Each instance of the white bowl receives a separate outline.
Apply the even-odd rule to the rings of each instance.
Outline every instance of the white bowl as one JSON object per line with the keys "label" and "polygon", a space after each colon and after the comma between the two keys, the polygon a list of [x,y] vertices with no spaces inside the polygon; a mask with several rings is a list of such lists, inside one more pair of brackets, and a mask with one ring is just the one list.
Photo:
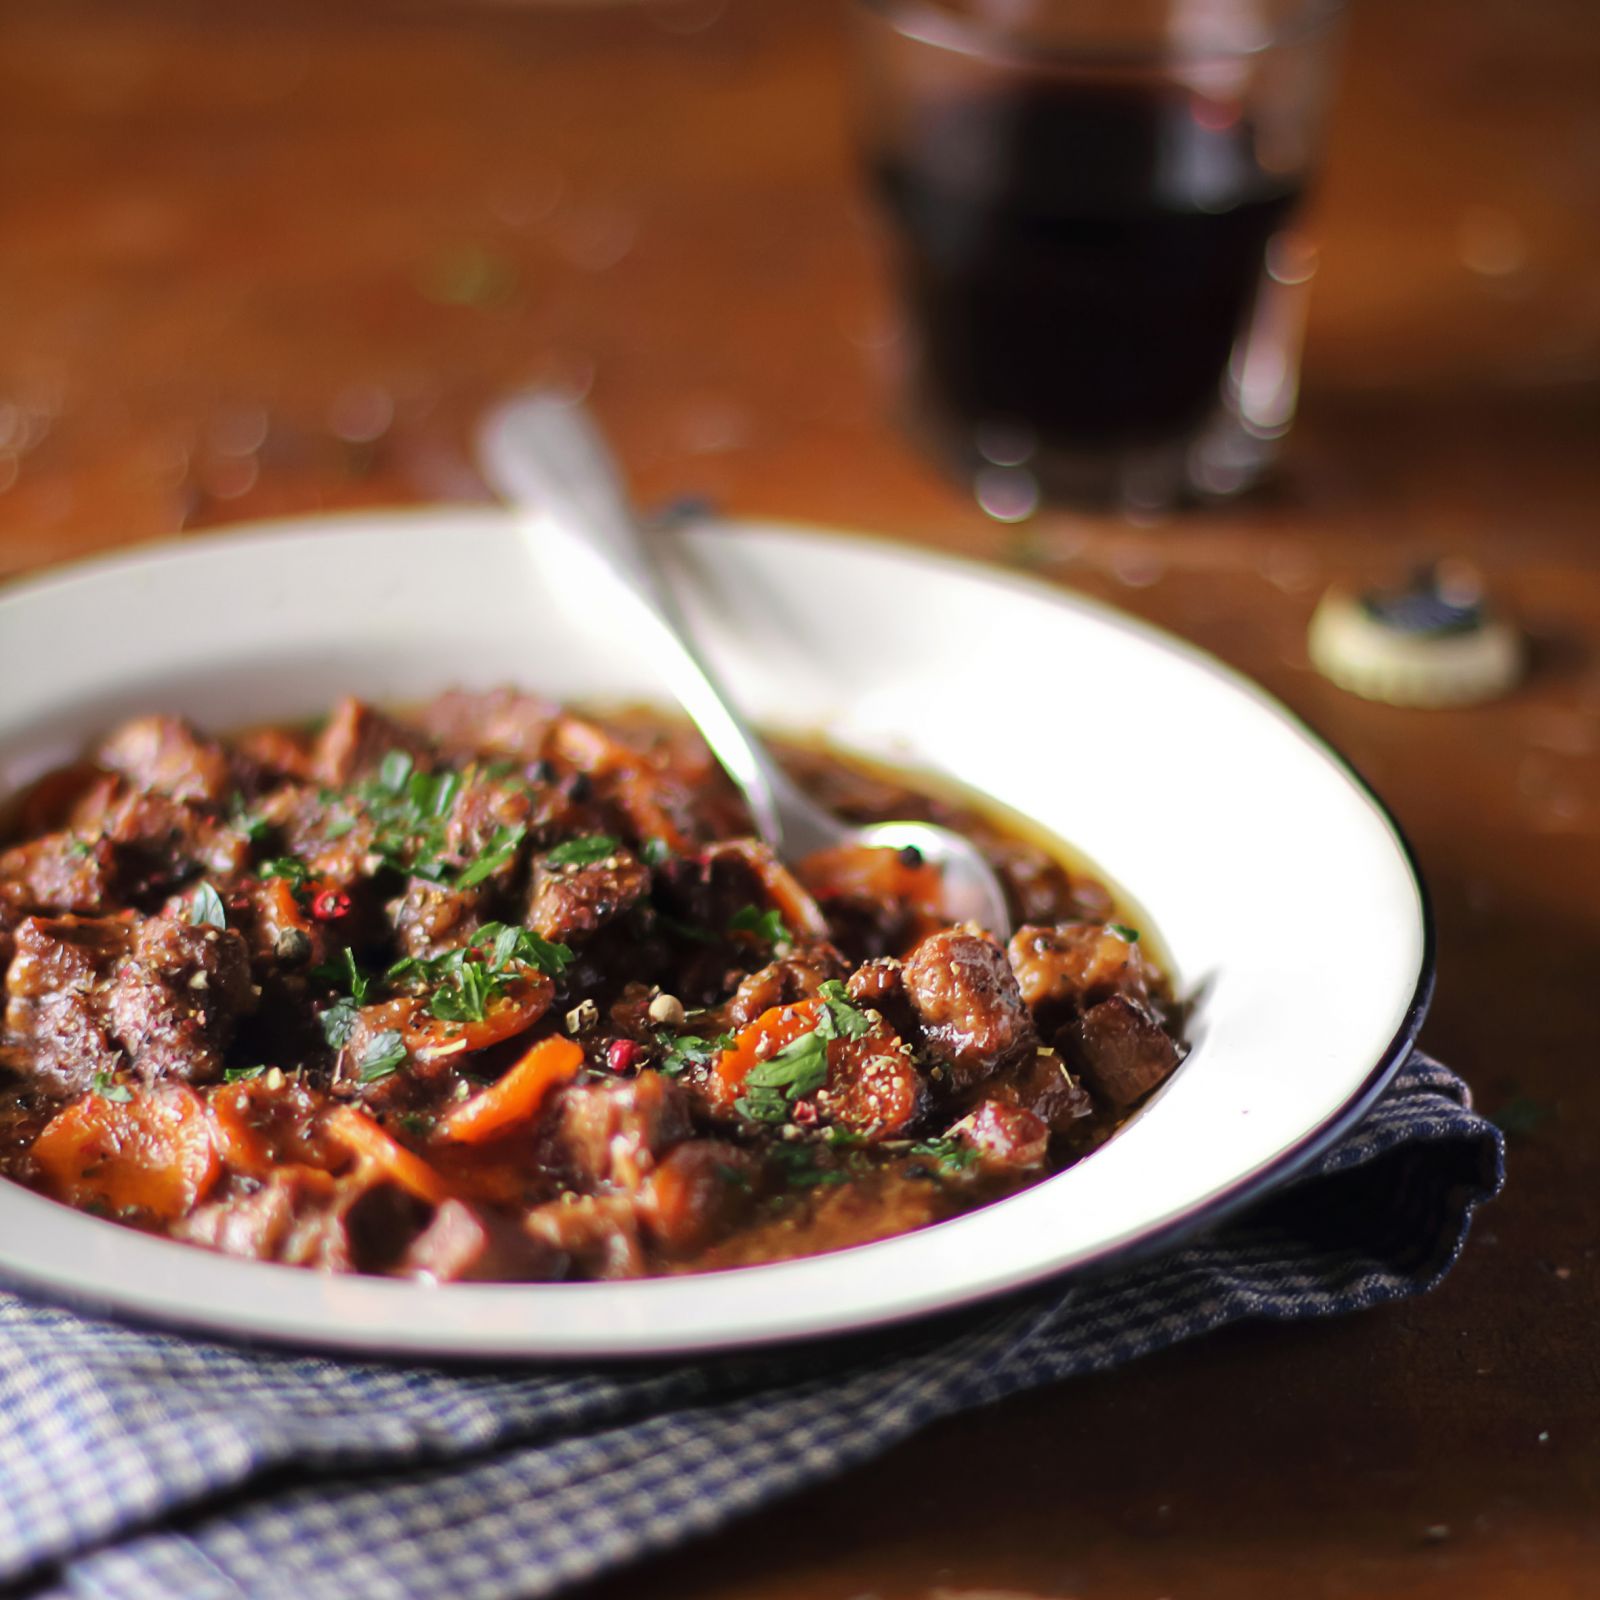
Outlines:
{"label": "white bowl", "polygon": [[[856,537],[742,523],[688,531],[675,542],[673,578],[695,631],[754,716],[772,725],[821,730],[843,745],[955,775],[1073,842],[1150,912],[1172,957],[1179,988],[1203,993],[1187,1062],[1115,1140],[1064,1173],[1000,1203],[911,1235],[802,1261],[670,1279],[600,1284],[429,1286],[238,1261],[131,1231],[0,1182],[0,1277],[29,1291],[81,1305],[241,1336],[385,1352],[592,1357],[705,1350],[853,1330],[960,1304],[1172,1239],[1287,1177],[1362,1113],[1410,1050],[1431,988],[1431,925],[1416,868],[1392,820],[1340,759],[1263,692],[1191,647],[1111,610],[1032,581]],[[600,592],[573,582],[496,510],[448,510],[292,522],[150,549],[73,568],[0,592],[0,796],[75,753],[117,718],[150,708],[177,710],[215,728],[317,713],[343,690],[384,701],[410,701],[446,687],[516,682],[563,699],[662,698]]]}

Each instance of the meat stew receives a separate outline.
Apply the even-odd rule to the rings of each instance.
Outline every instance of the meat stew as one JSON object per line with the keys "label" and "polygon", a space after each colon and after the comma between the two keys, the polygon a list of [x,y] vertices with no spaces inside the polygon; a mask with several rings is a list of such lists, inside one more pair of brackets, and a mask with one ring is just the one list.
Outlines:
{"label": "meat stew", "polygon": [[931,1225],[1049,1177],[1102,1142],[1181,1060],[1180,1015],[1160,967],[1102,883],[993,816],[823,749],[785,749],[793,773],[822,802],[857,820],[920,816],[967,832],[1001,872],[1019,929],[1007,945],[941,915],[937,871],[913,852],[834,851],[786,865],[752,837],[744,806],[691,730],[652,713],[578,714],[526,693],[452,693],[402,715],[345,699],[318,728],[272,727],[217,739],[170,715],[140,716],[24,795],[0,863],[0,1173],[95,1215],[240,1257],[441,1281],[602,1279],[699,1271],[815,1254]]}

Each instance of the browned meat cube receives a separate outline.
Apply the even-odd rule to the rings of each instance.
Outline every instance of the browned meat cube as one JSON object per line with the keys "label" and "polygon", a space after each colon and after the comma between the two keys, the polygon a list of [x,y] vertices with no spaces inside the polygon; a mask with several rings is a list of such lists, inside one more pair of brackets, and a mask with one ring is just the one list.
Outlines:
{"label": "browned meat cube", "polygon": [[440,696],[423,709],[416,720],[424,730],[446,752],[455,757],[491,755],[532,763],[542,758],[552,725],[560,714],[559,707],[543,698],[505,687],[483,692],[453,691]]}
{"label": "browned meat cube", "polygon": [[1093,1111],[1091,1099],[1083,1084],[1070,1076],[1066,1064],[1054,1049],[1037,1051],[987,1087],[993,1099],[1026,1109],[1045,1122],[1054,1133],[1066,1133]]}
{"label": "browned meat cube", "polygon": [[468,943],[486,919],[485,909],[486,895],[481,887],[457,890],[413,878],[404,896],[388,903],[386,910],[404,954],[427,959]]}
{"label": "browned meat cube", "polygon": [[311,767],[317,781],[337,788],[374,775],[389,752],[398,750],[410,756],[418,770],[431,770],[432,754],[424,737],[387,717],[357,699],[348,696],[339,702],[316,740],[311,753]]}
{"label": "browned meat cube", "polygon": [[687,1097],[678,1085],[657,1073],[647,1072],[633,1079],[574,1085],[563,1092],[549,1137],[551,1157],[577,1188],[636,1192],[667,1150],[686,1139],[691,1132]]}
{"label": "browned meat cube", "polygon": [[1149,971],[1137,943],[1110,926],[1094,923],[1063,923],[1052,927],[1024,926],[1015,933],[1007,950],[1023,996],[1046,1033],[1070,1016],[1114,994],[1123,994],[1142,1002],[1149,996]]}
{"label": "browned meat cube", "polygon": [[149,1081],[171,1078],[193,1083],[212,1082],[222,1074],[223,1058],[240,1016],[254,1009],[256,994],[252,987],[246,942],[239,932],[162,917],[148,919],[139,926],[130,955],[119,966],[106,995],[105,1009],[109,1035],[126,1050],[138,1071]]}
{"label": "browned meat cube", "polygon": [[1093,1092],[1116,1109],[1128,1108],[1164,1081],[1176,1067],[1179,1059],[1178,1047],[1146,1009],[1124,996],[1114,996],[1095,1005],[1064,1030],[1061,1041],[1073,1063]]}
{"label": "browned meat cube", "polygon": [[105,1018],[106,989],[110,973],[129,947],[131,935],[128,921],[64,916],[53,918],[29,917],[22,920],[14,932],[14,952],[6,974],[6,1032],[21,1046],[15,1058],[47,1087],[63,1092],[78,1092],[88,1086],[94,1074],[115,1069],[123,1059],[108,1034]]}
{"label": "browned meat cube", "polygon": [[822,982],[845,977],[846,964],[831,946],[812,946],[801,956],[785,957],[770,963],[742,980],[725,1010],[729,1027],[741,1028],[752,1022],[766,1010],[816,996]]}
{"label": "browned meat cube", "polygon": [[176,886],[200,870],[217,886],[224,886],[245,872],[250,863],[250,843],[242,833],[191,805],[157,794],[131,790],[117,796],[107,807],[100,826],[114,860],[117,892],[123,900],[138,901]]}
{"label": "browned meat cube", "polygon": [[453,1198],[440,1204],[426,1228],[411,1243],[395,1269],[401,1274],[437,1282],[474,1281],[553,1281],[565,1276],[569,1258],[547,1240],[533,1235],[493,1212]]}
{"label": "browned meat cube", "polygon": [[154,715],[137,718],[121,726],[99,747],[95,757],[104,766],[123,775],[134,788],[164,795],[175,800],[221,804],[227,799],[234,785],[227,754],[219,744],[201,735],[186,720],[171,716]]}
{"label": "browned meat cube", "polygon": [[648,1270],[635,1198],[622,1195],[567,1195],[560,1200],[536,1207],[524,1218],[524,1226],[531,1238],[570,1258],[576,1270],[575,1275],[586,1279],[611,1280],[643,1276]]}
{"label": "browned meat cube", "polygon": [[670,1254],[688,1254],[705,1247],[750,1209],[762,1165],[756,1156],[736,1145],[715,1140],[694,1140],[679,1145],[664,1158],[647,1181],[640,1199],[639,1216],[650,1237]]}
{"label": "browned meat cube", "polygon": [[1043,1165],[1048,1149],[1050,1129],[1040,1117],[1022,1107],[987,1098],[954,1130],[956,1137],[976,1151],[981,1161],[990,1166],[1023,1169]]}
{"label": "browned meat cube", "polygon": [[330,1189],[321,1175],[293,1169],[274,1173],[256,1192],[212,1200],[198,1207],[174,1227],[175,1236],[229,1255],[337,1272],[393,1270],[422,1231],[428,1217],[427,1207],[392,1185],[343,1182]]}
{"label": "browned meat cube", "polygon": [[639,904],[650,890],[650,870],[627,850],[620,847],[601,861],[586,864],[552,865],[546,855],[535,859],[526,924],[545,939],[564,942],[581,941]]}
{"label": "browned meat cube", "polygon": [[114,908],[117,903],[115,858],[112,847],[101,841],[87,841],[67,832],[50,833],[0,853],[0,883],[13,885],[16,900],[36,910],[87,915],[102,914]]}
{"label": "browned meat cube", "polygon": [[1037,1045],[1033,1021],[1003,951],[993,939],[979,930],[961,927],[940,931],[923,940],[906,960],[902,974],[905,989],[915,1009],[924,1047],[948,1069],[953,1089],[964,1092]]}

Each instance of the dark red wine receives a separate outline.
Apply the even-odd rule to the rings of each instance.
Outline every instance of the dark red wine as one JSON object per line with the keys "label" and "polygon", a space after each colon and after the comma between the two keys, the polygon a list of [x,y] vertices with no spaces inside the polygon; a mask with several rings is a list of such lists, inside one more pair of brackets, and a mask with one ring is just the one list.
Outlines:
{"label": "dark red wine", "polygon": [[922,344],[922,383],[943,425],[968,440],[985,424],[1023,422],[1037,435],[1041,455],[1104,452],[1183,440],[1215,409],[1231,348],[1251,306],[1268,242],[1298,197],[1298,184],[1264,172],[1255,160],[1250,129],[1221,105],[1180,92],[1043,87],[1025,93],[960,101],[930,109],[904,148],[876,157],[877,180],[903,231],[905,285]]}

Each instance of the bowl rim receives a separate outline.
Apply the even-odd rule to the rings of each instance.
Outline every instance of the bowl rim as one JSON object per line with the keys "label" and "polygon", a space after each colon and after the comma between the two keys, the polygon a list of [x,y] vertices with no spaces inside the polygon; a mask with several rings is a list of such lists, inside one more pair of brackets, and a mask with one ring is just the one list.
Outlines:
{"label": "bowl rim", "polygon": [[[1412,1054],[1434,993],[1437,958],[1434,907],[1414,848],[1395,816],[1354,762],[1268,690],[1198,645],[1096,597],[985,560],[885,534],[793,519],[735,516],[682,519],[680,528],[738,534],[738,538],[834,544],[936,568],[1088,615],[1212,677],[1264,710],[1334,768],[1354,788],[1389,834],[1416,896],[1420,942],[1414,984],[1397,1028],[1371,1068],[1337,1105],[1276,1155],[1175,1216],[1141,1229],[1133,1239],[1106,1239],[1065,1263],[1046,1263],[1007,1279],[940,1294],[907,1295],[897,1306],[830,1320],[800,1315],[781,1327],[729,1331],[725,1336],[681,1335],[647,1346],[636,1339],[597,1351],[574,1342],[531,1350],[514,1342],[464,1346],[444,1340],[405,1341],[381,1352],[366,1338],[276,1326],[242,1326],[209,1316],[205,1307],[174,1309],[126,1305],[86,1284],[0,1262],[0,1285],[52,1303],[144,1327],[181,1330],[223,1343],[418,1359],[439,1356],[459,1361],[630,1362],[795,1344],[884,1329],[1004,1300],[1047,1285],[1155,1256],[1228,1217],[1303,1171],[1361,1119]],[[469,503],[343,509],[250,521],[112,547],[0,580],[0,615],[14,602],[102,574],[225,547],[270,546],[290,537],[477,519],[502,526],[516,515],[497,504]],[[605,1289],[613,1284],[465,1285],[495,1294]],[[719,1271],[717,1277],[767,1273],[789,1264],[782,1262]],[[672,1277],[628,1281],[631,1289],[662,1288],[685,1280]],[[893,1237],[806,1259],[819,1260],[894,1243]],[[201,1247],[142,1234],[145,1241],[190,1253]],[[60,1203],[1,1178],[30,1199],[55,1208]]]}

